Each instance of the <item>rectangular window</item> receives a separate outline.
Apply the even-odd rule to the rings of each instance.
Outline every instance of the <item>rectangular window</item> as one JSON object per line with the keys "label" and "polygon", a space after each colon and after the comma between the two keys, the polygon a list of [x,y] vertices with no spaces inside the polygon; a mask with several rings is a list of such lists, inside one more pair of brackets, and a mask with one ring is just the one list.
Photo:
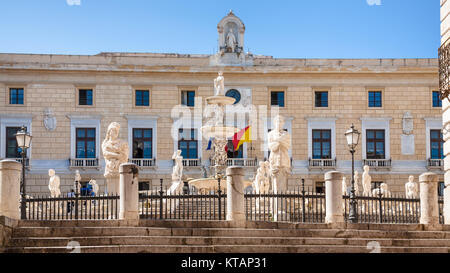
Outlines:
{"label": "rectangular window", "polygon": [[21,130],[21,127],[6,127],[6,158],[20,158],[21,156],[22,149],[18,147],[17,142],[15,135],[17,132]]}
{"label": "rectangular window", "polygon": [[382,107],[382,92],[380,91],[369,91],[368,94],[368,106],[371,107]]}
{"label": "rectangular window", "polygon": [[234,145],[232,140],[228,140],[227,149],[227,154],[228,158],[243,158],[243,145],[240,146],[238,150],[235,151],[234,149]]}
{"label": "rectangular window", "polygon": [[321,194],[325,193],[325,182],[317,182],[316,181],[315,186],[316,193],[320,193]]}
{"label": "rectangular window", "polygon": [[275,106],[284,107],[285,105],[285,95],[284,91],[271,91],[271,106]]}
{"label": "rectangular window", "polygon": [[430,130],[430,141],[431,155],[431,159],[442,159],[444,158],[443,153],[443,144],[444,146],[443,135],[441,131],[442,130]]}
{"label": "rectangular window", "polygon": [[76,131],[76,158],[96,158],[96,129],[94,128],[77,128]]}
{"label": "rectangular window", "polygon": [[24,103],[24,89],[22,88],[10,88],[9,97],[10,98],[9,101],[10,104],[14,104],[23,105]]}
{"label": "rectangular window", "polygon": [[93,105],[93,90],[91,89],[79,89],[79,105]]}
{"label": "rectangular window", "polygon": [[313,159],[331,159],[331,130],[312,130],[312,137],[313,153],[312,155]]}
{"label": "rectangular window", "polygon": [[182,151],[181,155],[186,159],[197,159],[198,157],[198,141],[196,135],[197,137],[197,130],[193,129],[179,129],[179,134],[178,149]]}
{"label": "rectangular window", "polygon": [[181,104],[190,107],[194,107],[195,105],[195,91],[181,91]]}
{"label": "rectangular window", "polygon": [[439,197],[443,197],[444,196],[444,192],[445,186],[444,182],[440,181],[438,185],[438,195]]}
{"label": "rectangular window", "polygon": [[133,158],[137,159],[142,158],[152,158],[152,129],[142,129],[134,128],[133,131]]}
{"label": "rectangular window", "polygon": [[149,191],[150,189],[150,183],[147,181],[142,181],[144,182],[139,182],[138,186],[138,190],[141,191]]}
{"label": "rectangular window", "polygon": [[149,94],[150,94],[149,90],[136,90],[135,93],[135,106],[149,106]]}
{"label": "rectangular window", "polygon": [[367,159],[385,159],[385,130],[367,130],[366,133],[366,143]]}
{"label": "rectangular window", "polygon": [[433,107],[442,107],[442,102],[440,98],[440,92],[438,91],[433,91],[432,94],[432,99]]}
{"label": "rectangular window", "polygon": [[316,91],[315,94],[315,107],[328,107],[328,92],[326,91]]}

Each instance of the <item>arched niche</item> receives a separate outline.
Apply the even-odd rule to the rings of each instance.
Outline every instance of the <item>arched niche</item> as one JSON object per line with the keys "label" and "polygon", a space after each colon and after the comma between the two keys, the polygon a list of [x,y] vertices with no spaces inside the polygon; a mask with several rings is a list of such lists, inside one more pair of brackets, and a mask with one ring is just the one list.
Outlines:
{"label": "arched niche", "polygon": [[244,46],[244,40],[245,26],[241,20],[231,12],[226,16],[219,22],[217,27],[218,31],[219,39],[219,49],[222,53],[225,52],[230,52],[230,48],[227,48],[227,36],[231,29],[231,31],[235,37],[237,46],[236,45],[235,53],[239,53],[243,52]]}

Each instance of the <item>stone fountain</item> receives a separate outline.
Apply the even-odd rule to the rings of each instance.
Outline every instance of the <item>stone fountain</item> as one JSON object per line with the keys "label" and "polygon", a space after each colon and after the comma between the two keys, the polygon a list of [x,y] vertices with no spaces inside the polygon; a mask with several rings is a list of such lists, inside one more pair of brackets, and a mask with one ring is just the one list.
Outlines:
{"label": "stone fountain", "polygon": [[[194,179],[189,181],[189,185],[193,186],[199,190],[202,191],[218,190],[218,179],[223,179],[225,175],[225,170],[227,166],[227,153],[225,149],[228,142],[228,138],[231,138],[238,130],[237,128],[229,126],[224,126],[224,114],[226,105],[231,105],[235,103],[235,98],[225,96],[224,83],[224,78],[221,71],[218,76],[214,81],[214,86],[215,92],[214,96],[206,98],[207,106],[214,115],[207,121],[205,126],[201,127],[201,131],[204,138],[207,142],[211,138],[213,138],[214,150],[214,154],[212,158],[214,163],[212,167],[214,170],[214,175],[209,178]],[[221,183],[221,189],[226,189],[226,183]],[[251,185],[251,181],[245,184]]]}

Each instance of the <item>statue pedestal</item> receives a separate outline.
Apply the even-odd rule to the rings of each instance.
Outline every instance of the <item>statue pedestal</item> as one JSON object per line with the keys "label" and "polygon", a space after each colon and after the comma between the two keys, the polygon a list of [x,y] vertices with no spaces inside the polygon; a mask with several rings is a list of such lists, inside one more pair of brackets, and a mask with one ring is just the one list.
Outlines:
{"label": "statue pedestal", "polygon": [[[286,172],[282,171],[280,171],[280,172],[273,176],[273,190],[274,194],[281,194],[286,192],[287,188],[287,177]],[[276,197],[274,197],[273,202],[273,219],[274,221],[278,221],[279,217],[284,218],[281,214],[282,214],[286,213],[281,209],[283,208],[282,203],[283,199]]]}
{"label": "statue pedestal", "polygon": [[107,192],[109,195],[114,194],[119,194],[120,192],[120,176],[116,176],[118,177],[110,177],[106,179]]}

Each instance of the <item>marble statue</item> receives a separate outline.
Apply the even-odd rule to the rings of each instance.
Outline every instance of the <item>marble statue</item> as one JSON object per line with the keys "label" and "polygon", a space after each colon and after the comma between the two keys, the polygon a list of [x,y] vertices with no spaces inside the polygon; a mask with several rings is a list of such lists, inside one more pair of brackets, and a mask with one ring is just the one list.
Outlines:
{"label": "marble statue", "polygon": [[225,92],[224,81],[223,72],[221,71],[219,72],[218,73],[218,77],[214,80],[215,96],[225,96]]}
{"label": "marble statue", "polygon": [[382,183],[380,186],[380,188],[373,189],[372,193],[374,196],[378,196],[380,193],[380,189],[381,191],[381,195],[386,197],[390,195],[390,193],[388,189],[388,185],[386,183]]}
{"label": "marble statue", "polygon": [[364,171],[362,175],[363,195],[370,195],[371,189],[371,177],[369,174],[370,167],[366,165],[363,167]]}
{"label": "marble statue", "polygon": [[354,184],[355,194],[357,195],[359,192],[359,175],[358,171],[355,171],[354,176]]}
{"label": "marble statue", "polygon": [[77,187],[74,189],[74,191],[75,189],[78,194],[81,192],[81,185],[80,180],[81,182],[81,176],[78,169],[77,171],[76,169],[75,174],[75,182],[74,187]]}
{"label": "marble statue", "polygon": [[235,52],[236,44],[236,39],[234,34],[233,33],[232,29],[230,29],[228,33],[226,38],[227,44],[227,49],[228,47],[233,54]]}
{"label": "marble statue", "polygon": [[95,196],[97,196],[99,189],[99,187],[97,183],[96,184],[96,180],[91,179],[88,184],[91,185],[92,189],[92,193],[93,192]]}
{"label": "marble statue", "polygon": [[414,182],[414,176],[410,175],[412,176],[409,176],[409,180],[405,185],[405,190],[407,199],[408,198],[418,198],[419,196],[419,188],[418,184]]}
{"label": "marble statue", "polygon": [[50,177],[49,182],[49,186],[48,186],[50,191],[51,197],[58,197],[61,195],[60,186],[60,177],[55,174],[55,170],[53,169],[49,169],[48,174]]}
{"label": "marble statue", "polygon": [[54,131],[56,128],[57,122],[52,109],[50,108],[46,108],[44,111],[44,118],[43,123],[44,121],[44,127],[49,131]]}
{"label": "marble statue", "polygon": [[270,188],[270,181],[268,173],[269,173],[269,162],[267,161],[260,161],[256,176],[252,184],[253,188],[257,194],[262,193],[268,193]]}
{"label": "marble statue", "polygon": [[270,151],[269,162],[270,170],[270,174],[275,177],[279,172],[283,172],[287,173],[291,166],[291,162],[289,154],[289,150],[291,147],[291,137],[289,133],[283,130],[284,122],[284,118],[278,115],[273,119],[274,129],[268,133],[268,147]]}
{"label": "marble statue", "polygon": [[120,124],[116,122],[112,122],[108,127],[107,133],[105,138],[102,144],[102,150],[106,163],[104,176],[107,178],[114,177],[119,177],[119,166],[124,163],[128,163],[128,156],[129,152],[128,143],[118,138],[120,128]]}
{"label": "marble statue", "polygon": [[342,193],[343,195],[347,195],[347,191],[348,187],[346,180],[346,178],[347,177],[343,176],[342,183]]}
{"label": "marble statue", "polygon": [[181,182],[182,178],[183,169],[183,165],[182,160],[183,162],[183,158],[181,155],[182,150],[178,150],[176,151],[175,151],[172,157],[172,160],[173,158],[175,164],[174,165],[172,175],[172,182],[176,181]]}

